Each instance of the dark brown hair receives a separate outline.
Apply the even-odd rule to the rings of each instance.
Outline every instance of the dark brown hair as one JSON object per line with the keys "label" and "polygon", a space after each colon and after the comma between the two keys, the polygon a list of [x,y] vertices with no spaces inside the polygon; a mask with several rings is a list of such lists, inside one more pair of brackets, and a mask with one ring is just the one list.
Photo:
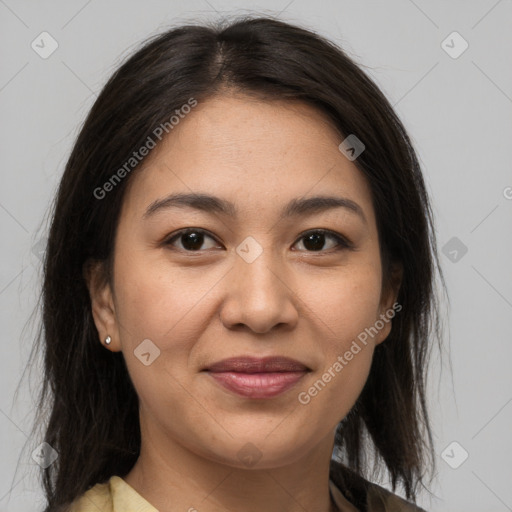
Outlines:
{"label": "dark brown hair", "polygon": [[434,339],[440,340],[439,307],[435,292],[437,253],[432,213],[421,169],[409,137],[390,104],[372,80],[340,48],[311,31],[270,18],[246,18],[204,26],[190,25],[174,28],[151,38],[115,71],[93,105],[76,140],[56,195],[44,264],[43,323],[36,345],[44,344],[44,378],[38,404],[38,422],[45,425],[45,441],[59,453],[58,459],[41,473],[48,504],[45,512],[60,510],[96,483],[107,481],[113,475],[126,475],[139,457],[140,441],[138,398],[129,377],[122,353],[109,352],[100,344],[91,311],[90,298],[83,275],[84,263],[93,260],[112,261],[114,239],[124,192],[133,172],[114,185],[104,200],[93,194],[144,144],[154,131],[193,96],[199,103],[228,88],[266,100],[300,100],[315,107],[328,118],[344,137],[354,133],[365,145],[365,150],[354,162],[370,183],[380,242],[384,277],[390,276],[394,261],[403,266],[403,279],[397,301],[403,308],[393,321],[390,336],[376,348],[369,377],[358,400],[336,431],[335,446],[346,466],[369,478],[368,455],[372,451],[389,472],[394,490],[401,483],[407,498],[415,500],[418,484],[424,485],[425,471],[434,465],[432,436],[425,396],[427,365]]}

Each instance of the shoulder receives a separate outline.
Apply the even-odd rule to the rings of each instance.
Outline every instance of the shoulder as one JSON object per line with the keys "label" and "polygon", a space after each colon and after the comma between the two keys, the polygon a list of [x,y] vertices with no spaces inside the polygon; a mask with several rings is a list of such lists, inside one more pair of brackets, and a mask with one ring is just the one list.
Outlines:
{"label": "shoulder", "polygon": [[73,502],[68,512],[98,512],[99,509],[103,512],[113,512],[113,505],[110,481],[106,483],[99,483],[88,490]]}
{"label": "shoulder", "polygon": [[133,488],[121,477],[114,475],[105,483],[99,483],[87,491],[72,504],[68,512],[159,512],[149,503]]}
{"label": "shoulder", "polygon": [[425,510],[384,488],[365,479],[338,462],[333,460],[331,464],[330,478],[343,495],[362,512],[426,512]]}

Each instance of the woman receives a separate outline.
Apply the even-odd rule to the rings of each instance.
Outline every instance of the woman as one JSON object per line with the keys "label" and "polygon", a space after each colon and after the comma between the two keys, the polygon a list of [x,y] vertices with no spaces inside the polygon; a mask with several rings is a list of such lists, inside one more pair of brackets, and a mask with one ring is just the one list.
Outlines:
{"label": "woman", "polygon": [[[415,511],[417,489],[433,465],[431,431],[424,399],[431,326],[439,329],[434,287],[436,248],[431,209],[419,165],[405,129],[378,88],[340,49],[312,32],[271,18],[247,18],[219,27],[183,26],[154,37],[115,72],[91,109],[68,161],[56,199],[45,262],[44,305],[45,380],[40,399],[40,415],[46,406],[51,410],[44,437],[55,462],[42,465],[48,512],[57,510],[117,512],[250,510],[255,511]],[[369,481],[370,456],[390,473],[393,493]],[[400,484],[408,501],[394,493]]]}

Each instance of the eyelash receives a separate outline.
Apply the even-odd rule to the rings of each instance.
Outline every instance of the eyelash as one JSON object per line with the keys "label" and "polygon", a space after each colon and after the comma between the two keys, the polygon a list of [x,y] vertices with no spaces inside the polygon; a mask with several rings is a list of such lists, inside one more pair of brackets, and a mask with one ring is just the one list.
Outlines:
{"label": "eyelash", "polygon": [[[320,228],[307,231],[298,238],[294,244],[311,234],[322,234],[335,239],[338,244],[337,247],[328,250],[312,251],[305,251],[309,253],[329,253],[336,252],[353,248],[353,244],[349,240],[335,232],[325,229]],[[200,228],[185,228],[178,231],[164,241],[164,245],[169,246],[182,235],[190,233],[199,233],[208,236],[217,242],[214,237],[205,230]],[[189,253],[200,253],[202,250],[192,251],[184,249],[176,248],[176,250]]]}

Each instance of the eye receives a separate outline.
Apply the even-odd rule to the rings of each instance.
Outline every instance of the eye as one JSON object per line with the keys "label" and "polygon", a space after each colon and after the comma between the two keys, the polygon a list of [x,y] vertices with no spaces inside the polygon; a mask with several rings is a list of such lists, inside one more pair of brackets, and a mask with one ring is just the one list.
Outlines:
{"label": "eye", "polygon": [[[299,240],[300,241],[304,240],[303,244],[307,252],[324,252],[325,239],[335,240],[335,244],[329,248],[336,250],[334,251],[352,248],[352,244],[344,237],[328,230],[322,229],[316,229],[303,234]],[[215,241],[213,237],[208,235],[206,231],[200,228],[187,228],[179,231],[165,241],[165,245],[170,245],[175,246],[176,241],[181,241],[181,247],[176,247],[187,252],[199,252],[206,238]]]}
{"label": "eye", "polygon": [[203,230],[199,228],[188,228],[179,231],[170,238],[165,241],[165,245],[174,245],[174,240],[181,240],[182,246],[178,248],[188,252],[192,252],[201,250],[201,246],[203,245],[205,237],[215,240]]}
{"label": "eye", "polygon": [[299,240],[304,240],[303,244],[308,252],[327,252],[322,250],[324,246],[326,237],[335,241],[334,247],[335,251],[352,248],[352,244],[342,236],[328,230],[320,229],[316,229],[303,234]]}

